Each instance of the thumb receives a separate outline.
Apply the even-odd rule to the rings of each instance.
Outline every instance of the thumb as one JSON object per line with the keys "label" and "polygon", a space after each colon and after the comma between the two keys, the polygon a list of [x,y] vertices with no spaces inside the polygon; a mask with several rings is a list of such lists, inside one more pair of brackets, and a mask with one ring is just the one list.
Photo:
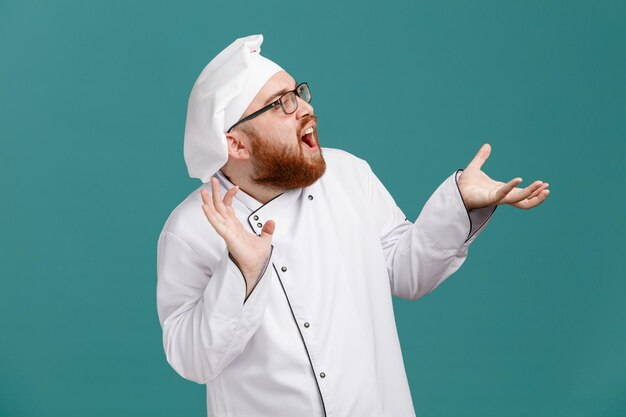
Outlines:
{"label": "thumb", "polygon": [[269,238],[271,241],[271,238],[275,230],[275,222],[272,220],[268,220],[263,226],[260,237],[263,238]]}

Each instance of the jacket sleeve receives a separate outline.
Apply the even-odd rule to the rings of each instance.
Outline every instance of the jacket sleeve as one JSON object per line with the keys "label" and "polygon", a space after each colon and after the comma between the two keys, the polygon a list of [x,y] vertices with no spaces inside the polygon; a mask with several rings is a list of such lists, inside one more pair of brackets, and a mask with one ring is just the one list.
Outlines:
{"label": "jacket sleeve", "polygon": [[272,252],[254,288],[246,300],[246,284],[242,273],[230,257],[225,245],[213,255],[200,256],[191,246],[175,234],[165,231],[159,237],[157,253],[157,308],[163,332],[163,344],[167,360],[176,372],[185,378],[198,383],[204,383],[214,378],[240,354],[261,323],[268,298],[273,269],[267,267],[272,257]]}
{"label": "jacket sleeve", "polygon": [[389,276],[392,294],[401,298],[415,300],[431,292],[460,267],[466,259],[470,245],[482,231],[498,206],[494,205],[478,209],[466,210],[457,182],[458,176],[463,170],[459,169],[445,180],[437,189],[428,200],[414,223],[409,221],[380,181],[370,170],[369,190],[371,202],[373,206]]}

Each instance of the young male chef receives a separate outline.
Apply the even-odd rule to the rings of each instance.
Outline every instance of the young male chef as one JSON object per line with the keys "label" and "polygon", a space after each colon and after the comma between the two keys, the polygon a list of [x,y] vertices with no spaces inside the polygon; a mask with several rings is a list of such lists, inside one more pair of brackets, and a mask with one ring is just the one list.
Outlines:
{"label": "young male chef", "polygon": [[199,178],[204,183],[173,210],[158,239],[157,302],[167,362],[184,378],[206,385],[208,416],[335,417],[407,417],[415,415],[394,319],[392,296],[415,300],[431,292],[462,265],[472,244],[500,203],[528,210],[543,202],[549,193],[548,184],[538,181],[520,190],[521,177],[504,183],[490,179],[481,169],[491,150],[486,143],[465,169],[453,172],[429,198],[415,222],[410,222],[364,160],[338,149],[320,148],[309,86],[296,81],[277,64],[260,55],[262,34],[237,39],[205,66],[190,94],[184,140],[184,154],[190,176]]}

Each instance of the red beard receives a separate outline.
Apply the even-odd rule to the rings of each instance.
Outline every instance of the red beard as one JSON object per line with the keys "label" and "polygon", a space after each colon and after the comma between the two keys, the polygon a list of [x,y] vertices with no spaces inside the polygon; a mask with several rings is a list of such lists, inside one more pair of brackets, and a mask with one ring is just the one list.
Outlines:
{"label": "red beard", "polygon": [[264,139],[253,131],[246,132],[251,139],[251,147],[252,161],[256,176],[251,179],[257,184],[280,189],[293,189],[306,187],[311,185],[319,179],[325,172],[326,164],[317,140],[317,128],[314,128],[314,139],[317,145],[315,150],[302,148],[310,146],[301,140],[302,130],[310,121],[317,121],[317,116],[304,116],[297,133],[297,143],[291,146],[279,145],[277,141]]}

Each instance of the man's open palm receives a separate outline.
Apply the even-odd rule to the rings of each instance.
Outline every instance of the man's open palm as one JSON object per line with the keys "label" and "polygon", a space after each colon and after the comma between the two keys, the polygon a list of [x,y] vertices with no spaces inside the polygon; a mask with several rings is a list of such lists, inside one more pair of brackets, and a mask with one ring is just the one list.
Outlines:
{"label": "man's open palm", "polygon": [[535,181],[524,189],[515,187],[522,182],[522,178],[517,177],[506,183],[493,180],[482,171],[481,167],[490,155],[491,149],[490,144],[484,144],[472,160],[458,178],[458,185],[465,204],[468,210],[496,204],[509,204],[522,209],[530,209],[544,202],[550,191],[546,188],[550,185],[541,181]]}
{"label": "man's open palm", "polygon": [[271,241],[275,228],[275,222],[269,219],[263,227],[260,236],[247,231],[236,216],[232,207],[232,201],[239,188],[235,186],[228,191],[222,201],[219,184],[215,177],[211,178],[212,196],[202,188],[201,193],[204,213],[211,225],[224,240],[231,256],[238,265],[249,284],[253,284],[258,277],[271,251]]}

